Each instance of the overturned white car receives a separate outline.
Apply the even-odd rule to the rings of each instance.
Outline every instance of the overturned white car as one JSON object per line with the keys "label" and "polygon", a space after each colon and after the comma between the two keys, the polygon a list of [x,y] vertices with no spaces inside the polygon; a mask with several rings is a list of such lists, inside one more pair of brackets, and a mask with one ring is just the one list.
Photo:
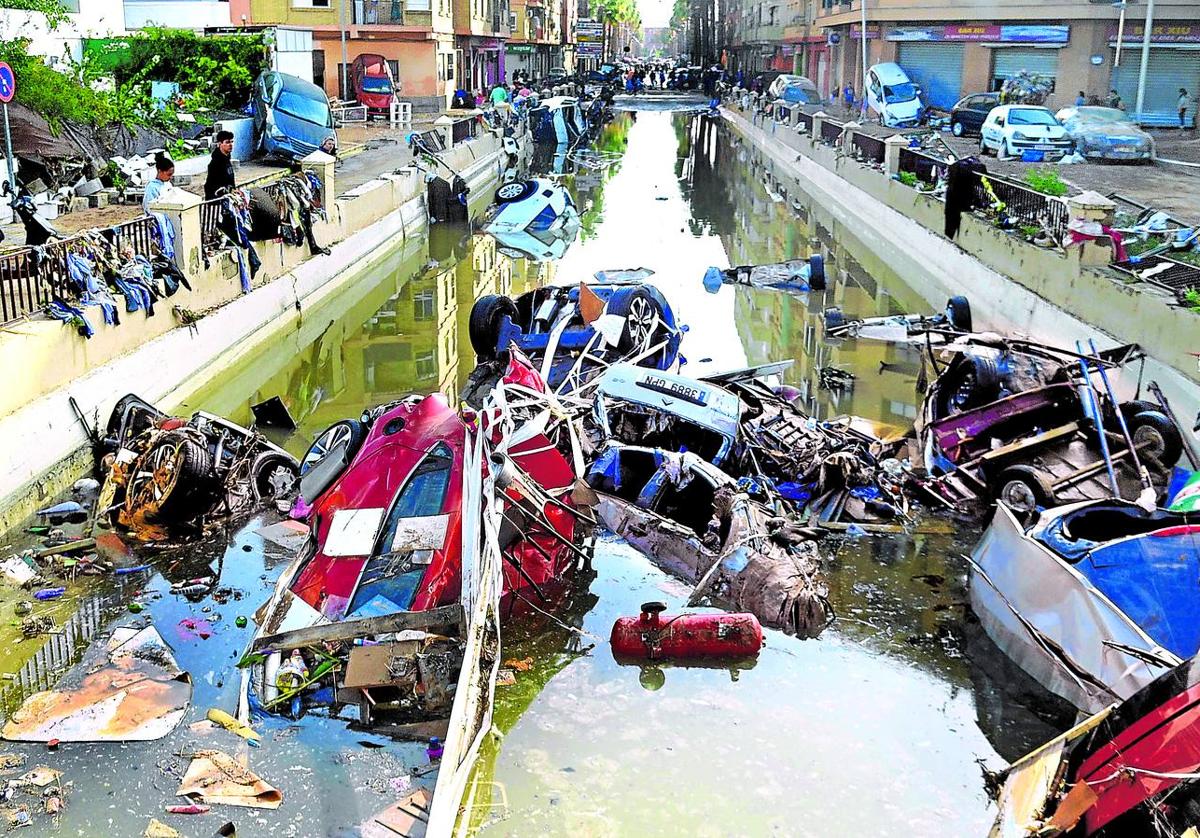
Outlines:
{"label": "overturned white car", "polygon": [[486,232],[499,236],[524,232],[546,234],[560,231],[571,234],[578,230],[580,222],[579,214],[570,193],[563,187],[545,178],[536,178],[523,181],[513,181],[502,185],[497,191],[494,205],[484,226]]}

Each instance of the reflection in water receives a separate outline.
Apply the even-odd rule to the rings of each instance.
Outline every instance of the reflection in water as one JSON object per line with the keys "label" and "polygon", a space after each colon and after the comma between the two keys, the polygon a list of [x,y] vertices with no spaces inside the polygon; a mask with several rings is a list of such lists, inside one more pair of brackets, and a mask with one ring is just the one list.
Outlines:
{"label": "reflection in water", "polygon": [[[623,667],[613,661],[606,642],[613,620],[656,598],[678,607],[689,593],[615,538],[597,545],[596,576],[560,621],[513,625],[506,636],[504,659],[532,657],[534,666],[498,692],[496,726],[506,735],[488,745],[478,771],[474,826],[484,834],[721,835],[981,835],[991,817],[975,760],[993,765],[1046,737],[1047,730],[992,684],[1006,682],[1003,672],[969,663],[963,653],[964,571],[960,558],[977,534],[968,527],[942,533],[828,543],[830,592],[841,619],[820,641],[803,642],[772,632],[755,666],[737,670]],[[604,164],[559,160],[560,179],[573,193],[583,220],[579,238],[558,262],[508,258],[488,235],[447,225],[396,251],[376,274],[305,315],[299,329],[193,397],[191,403],[248,422],[250,403],[280,393],[301,426],[284,444],[297,452],[322,428],[367,406],[415,392],[441,391],[453,400],[474,365],[466,325],[472,302],[483,294],[519,294],[548,283],[574,284],[603,269],[645,266],[689,330],[681,347],[690,375],[790,357],[796,364],[785,376],[817,416],[848,412],[899,425],[912,422],[920,355],[883,344],[827,344],[822,337],[822,310],[835,304],[852,316],[927,309],[922,297],[797,189],[771,179],[752,150],[704,118],[649,112],[618,115],[597,140]],[[706,267],[803,257],[815,250],[825,255],[830,288],[801,296],[727,285],[712,295],[700,283]],[[831,365],[854,373],[853,387],[841,393],[820,389],[819,370]],[[985,660],[998,654],[984,643],[967,649]]]}

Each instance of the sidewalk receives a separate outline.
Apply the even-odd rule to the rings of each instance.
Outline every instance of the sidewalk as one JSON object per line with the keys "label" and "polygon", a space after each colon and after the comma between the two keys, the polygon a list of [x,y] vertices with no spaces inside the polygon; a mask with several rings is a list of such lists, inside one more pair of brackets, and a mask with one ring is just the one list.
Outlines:
{"label": "sidewalk", "polygon": [[[412,125],[394,128],[382,123],[347,125],[338,130],[339,146],[348,150],[344,156],[340,155],[336,168],[339,193],[347,191],[378,176],[410,163],[413,158],[405,140],[410,132],[428,130],[439,115],[420,115]],[[144,215],[140,203],[116,205],[63,214],[51,222],[65,237],[87,229],[107,227],[136,219]],[[284,164],[254,159],[236,166],[236,179],[240,185],[287,169]],[[4,236],[0,250],[22,245],[24,241],[24,226],[18,222],[1,226]],[[194,194],[203,195],[204,178],[202,174],[192,178],[190,183],[180,187]]]}

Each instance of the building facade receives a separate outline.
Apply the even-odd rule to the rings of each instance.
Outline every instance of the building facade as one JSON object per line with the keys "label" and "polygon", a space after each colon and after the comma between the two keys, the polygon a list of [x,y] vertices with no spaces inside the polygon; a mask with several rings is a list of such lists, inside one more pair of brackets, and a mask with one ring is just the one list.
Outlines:
{"label": "building facade", "polygon": [[[535,80],[543,78],[556,68],[565,68],[564,43],[564,27],[568,14],[563,7],[568,4],[568,0],[511,0],[513,30],[507,48],[507,64],[510,81],[514,72],[520,72]],[[577,11],[577,1],[572,3]]]}
{"label": "building facade", "polygon": [[[1005,80],[1024,70],[1052,79],[1051,108],[1073,104],[1078,94],[1102,103],[1115,88],[1129,111],[1135,109],[1146,11],[1146,0],[1128,0],[1123,28],[1119,8],[1110,0],[1064,2],[961,0],[866,0],[867,36],[862,33],[862,0],[734,0],[727,14],[729,30],[726,65],[751,77],[760,71],[777,70],[808,76],[827,97],[851,84],[857,95],[862,85],[863,44],[868,65],[888,61],[899,63],[922,89],[929,104],[948,109],[963,95],[999,89]],[[1200,90],[1200,4],[1193,0],[1156,0],[1145,89],[1144,122],[1177,125],[1176,103],[1180,86],[1194,95]]]}
{"label": "building facade", "polygon": [[456,89],[479,90],[499,79],[504,73],[504,48],[508,33],[508,0],[230,0],[235,25],[281,25],[310,29],[313,34],[313,78],[331,97],[350,98],[342,83],[349,66],[359,54],[380,54],[390,65],[401,98],[411,103],[416,111],[445,110]]}

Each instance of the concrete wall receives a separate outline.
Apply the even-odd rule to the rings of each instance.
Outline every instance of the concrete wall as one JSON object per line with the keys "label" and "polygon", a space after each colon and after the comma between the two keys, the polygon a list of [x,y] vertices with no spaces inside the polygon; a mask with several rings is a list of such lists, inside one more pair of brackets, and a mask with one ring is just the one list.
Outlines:
{"label": "concrete wall", "polygon": [[227,0],[124,0],[124,24],[127,29],[134,30],[152,26],[168,26],[173,28],[196,29],[226,26],[232,24],[230,4]]}
{"label": "concrete wall", "polygon": [[[328,203],[330,219],[317,225],[317,241],[334,244],[331,255],[307,258],[307,249],[266,242],[259,249],[264,265],[250,294],[241,294],[235,266],[228,254],[218,254],[207,268],[200,263],[197,247],[180,240],[192,288],[162,301],[153,319],[139,313],[123,316],[123,326],[108,327],[96,322],[97,335],[88,342],[60,323],[33,319],[0,333],[0,352],[12,369],[23,370],[3,395],[0,424],[0,529],[8,529],[91,466],[84,433],[68,404],[73,396],[87,417],[99,416],[102,425],[117,398],[132,391],[171,410],[187,391],[247,357],[312,307],[363,275],[404,238],[425,235],[424,177],[416,175],[383,175]],[[505,158],[499,138],[489,135],[451,149],[444,159],[464,176],[471,188],[480,192],[501,173]],[[179,326],[170,313],[174,304],[205,314],[194,330]]]}
{"label": "concrete wall", "polygon": [[1200,333],[1198,316],[1173,305],[1170,295],[1141,283],[1126,283],[1114,272],[1080,266],[1077,248],[1067,253],[1033,246],[970,214],[963,216],[959,237],[953,242],[943,237],[944,203],[845,156],[782,125],[751,126],[739,112],[724,109],[726,120],[776,162],[778,170],[798,180],[805,191],[819,190],[831,212],[906,277],[920,277],[926,284],[930,304],[937,310],[951,294],[966,294],[981,311],[992,311],[992,322],[1007,330],[1043,337],[1060,345],[1091,336],[1108,337],[1106,343],[1139,343],[1159,366],[1167,390],[1180,416],[1194,416],[1200,397],[1196,388],[1200,375],[1193,352],[1195,341],[1180,337]]}

